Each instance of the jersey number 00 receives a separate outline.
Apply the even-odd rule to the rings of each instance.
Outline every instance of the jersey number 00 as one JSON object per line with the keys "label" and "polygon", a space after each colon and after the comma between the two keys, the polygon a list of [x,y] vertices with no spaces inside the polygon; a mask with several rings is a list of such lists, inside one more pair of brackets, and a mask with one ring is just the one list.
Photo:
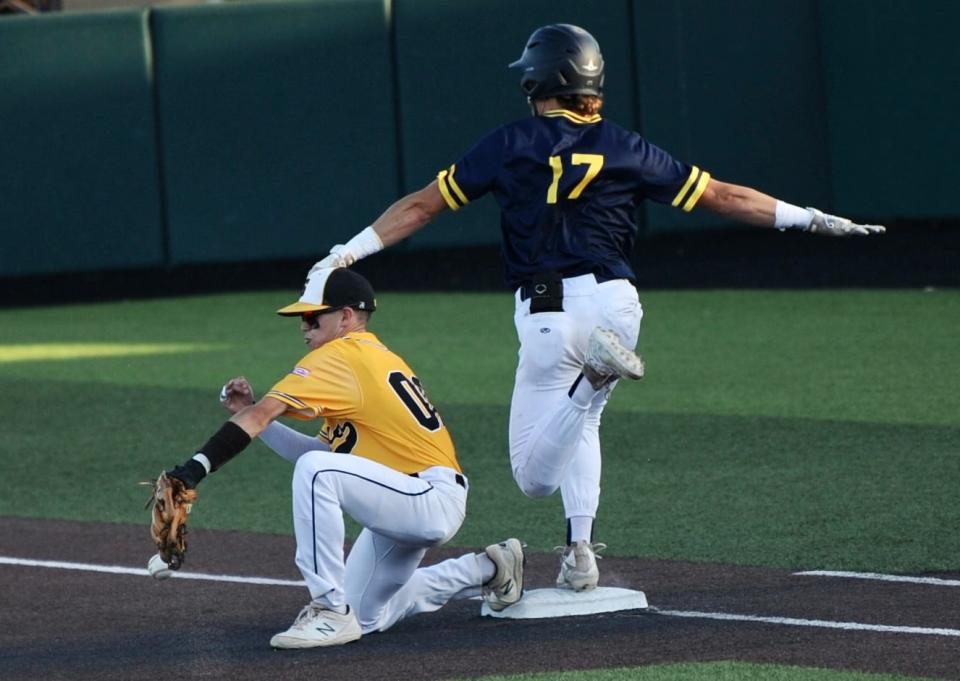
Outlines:
{"label": "jersey number 00", "polygon": [[415,375],[409,377],[398,371],[392,371],[387,378],[390,385],[417,422],[428,431],[438,431],[443,425],[437,410],[427,398],[420,381]]}

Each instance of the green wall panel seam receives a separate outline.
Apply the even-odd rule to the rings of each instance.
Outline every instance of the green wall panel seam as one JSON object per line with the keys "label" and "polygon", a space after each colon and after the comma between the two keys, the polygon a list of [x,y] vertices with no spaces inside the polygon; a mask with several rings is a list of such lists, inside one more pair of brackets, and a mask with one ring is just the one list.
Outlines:
{"label": "green wall panel seam", "polygon": [[816,66],[817,79],[823,109],[821,118],[823,127],[823,151],[825,158],[825,172],[828,180],[826,184],[827,198],[827,209],[836,211],[835,181],[829,109],[829,94],[826,79],[826,63],[824,51],[824,37],[822,13],[822,0],[812,0],[812,10],[814,14],[815,36],[817,43],[814,53],[818,62]]}
{"label": "green wall panel seam", "polygon": [[149,8],[144,12],[145,36],[147,55],[148,78],[154,115],[154,140],[160,229],[161,227],[162,266],[166,268],[171,266],[171,233],[168,212],[168,197],[164,156],[162,124],[156,68],[157,64],[153,35],[154,21],[154,11]]}
{"label": "green wall panel seam", "polygon": [[401,109],[401,93],[398,60],[397,30],[394,14],[394,0],[384,0],[385,19],[387,24],[388,46],[390,57],[390,79],[393,101],[393,117],[395,145],[395,173],[398,193],[401,197],[411,191],[407,185],[404,169],[404,148],[402,132],[403,123]]}
{"label": "green wall panel seam", "polygon": [[[634,130],[644,137],[642,108],[641,107],[639,53],[637,42],[636,17],[636,0],[627,0],[626,12],[629,29],[628,34],[629,74],[629,83],[633,105],[633,120]],[[634,217],[639,235],[647,234],[647,211],[639,207],[634,213]]]}

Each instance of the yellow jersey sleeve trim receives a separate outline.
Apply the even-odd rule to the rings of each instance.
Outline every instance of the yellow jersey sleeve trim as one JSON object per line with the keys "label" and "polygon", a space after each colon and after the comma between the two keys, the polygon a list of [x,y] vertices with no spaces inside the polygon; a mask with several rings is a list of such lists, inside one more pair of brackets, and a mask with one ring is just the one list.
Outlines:
{"label": "yellow jersey sleeve trim", "polygon": [[469,201],[465,194],[458,185],[454,178],[456,168],[454,164],[449,168],[449,173],[447,176],[447,181],[460,201],[461,205],[466,205]]}
{"label": "yellow jersey sleeve trim", "polygon": [[703,171],[695,189],[684,205],[682,210],[685,212],[690,212],[697,203],[704,192],[710,180],[710,173]]}
{"label": "yellow jersey sleeve trim", "polygon": [[308,411],[319,417],[321,410],[311,406],[288,394],[272,390],[265,395],[283,402],[298,411]]}
{"label": "yellow jersey sleeve trim", "polygon": [[447,182],[447,178],[449,174],[448,170],[442,170],[437,176],[438,186],[445,201],[450,209],[454,211],[459,210],[460,205],[453,196]]}
{"label": "yellow jersey sleeve trim", "polygon": [[698,166],[693,166],[689,175],[686,181],[671,203],[671,207],[678,207],[681,203],[683,198],[694,183],[700,173]]}

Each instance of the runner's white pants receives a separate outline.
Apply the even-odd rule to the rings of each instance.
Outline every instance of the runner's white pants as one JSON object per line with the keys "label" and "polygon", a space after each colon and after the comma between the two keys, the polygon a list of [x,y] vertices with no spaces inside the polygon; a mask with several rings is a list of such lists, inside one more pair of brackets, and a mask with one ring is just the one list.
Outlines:
{"label": "runner's white pants", "polygon": [[[455,471],[445,467],[432,467],[415,478],[359,456],[311,450],[297,459],[293,479],[293,516],[297,547],[296,562],[314,599],[336,608],[348,604],[356,612],[364,633],[385,630],[406,616],[436,610],[451,599],[480,595],[482,581],[481,568],[474,553],[424,568],[417,568],[429,547],[445,543],[456,534],[465,517],[467,490],[455,481]],[[344,511],[365,528],[344,561]]]}
{"label": "runner's white pants", "polygon": [[[568,396],[583,367],[587,341],[592,330],[598,326],[614,330],[627,348],[636,348],[643,311],[636,290],[628,280],[614,280],[597,284],[593,274],[563,279],[563,311],[530,314],[530,300],[521,300],[520,292],[516,292],[515,323],[520,344],[519,358],[512,401],[509,432],[511,461],[514,478],[523,492],[532,497],[547,496],[560,488],[566,517],[582,516],[595,517],[600,498],[601,455],[599,432],[601,414],[614,385],[593,394],[592,400],[578,404]],[[588,385],[580,387],[580,395],[589,390]]]}

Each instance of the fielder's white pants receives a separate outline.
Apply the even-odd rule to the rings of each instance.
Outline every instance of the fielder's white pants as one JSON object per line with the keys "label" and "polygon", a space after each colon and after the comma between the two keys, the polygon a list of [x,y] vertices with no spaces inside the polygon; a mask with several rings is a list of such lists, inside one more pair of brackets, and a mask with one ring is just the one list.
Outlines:
{"label": "fielder's white pants", "polygon": [[[425,568],[417,568],[429,547],[445,543],[456,534],[465,517],[467,490],[455,481],[455,471],[441,466],[428,469],[415,478],[359,456],[311,450],[297,459],[293,480],[293,516],[297,547],[296,562],[314,599],[336,608],[348,604],[356,612],[364,633],[385,630],[406,616],[435,610],[451,599],[479,595],[482,582],[481,569],[474,553]],[[344,511],[365,528],[344,561]]]}
{"label": "fielder's white pants", "polygon": [[580,385],[578,397],[588,394],[590,399],[575,402],[568,394],[582,369],[589,335],[598,326],[614,330],[627,348],[636,348],[643,311],[636,290],[628,280],[614,280],[598,284],[592,274],[563,279],[563,311],[530,314],[530,300],[521,300],[520,292],[516,292],[515,325],[520,343],[519,358],[512,401],[509,431],[511,463],[515,480],[526,495],[533,497],[547,496],[560,487],[566,517],[583,516],[594,518],[599,504],[601,468],[599,429],[601,414],[615,383],[594,394],[587,385]]}

